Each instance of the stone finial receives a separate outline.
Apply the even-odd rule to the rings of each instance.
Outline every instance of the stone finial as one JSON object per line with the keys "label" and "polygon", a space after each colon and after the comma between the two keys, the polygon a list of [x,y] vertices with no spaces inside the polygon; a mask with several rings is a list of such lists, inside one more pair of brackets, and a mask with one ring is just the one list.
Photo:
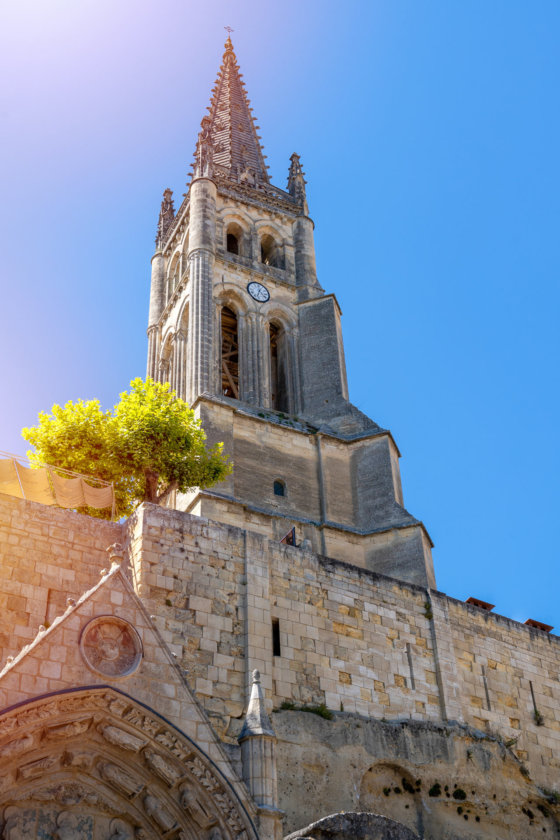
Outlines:
{"label": "stone finial", "polygon": [[124,554],[123,546],[117,542],[106,548],[107,554],[112,566],[119,565],[122,563]]}
{"label": "stone finial", "polygon": [[263,735],[275,738],[275,734],[270,719],[266,710],[264,695],[262,690],[260,673],[257,669],[252,672],[252,685],[250,698],[244,724],[239,739],[241,741],[249,737]]}
{"label": "stone finial", "polygon": [[67,609],[73,608],[76,604],[76,600],[72,597],[68,597],[66,601],[66,605]]}
{"label": "stone finial", "polygon": [[161,247],[165,239],[170,226],[174,220],[175,216],[174,202],[172,197],[173,193],[169,187],[164,190],[158,222],[157,233],[155,242],[157,249]]}

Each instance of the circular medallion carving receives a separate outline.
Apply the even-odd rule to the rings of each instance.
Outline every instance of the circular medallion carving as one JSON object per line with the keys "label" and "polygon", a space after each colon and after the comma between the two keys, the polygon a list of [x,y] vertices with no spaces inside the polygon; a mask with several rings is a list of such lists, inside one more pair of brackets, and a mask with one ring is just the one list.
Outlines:
{"label": "circular medallion carving", "polygon": [[143,653],[141,640],[135,628],[128,622],[115,616],[104,615],[91,619],[83,628],[80,638],[80,648],[83,658],[90,669],[102,676],[114,678],[129,676],[136,671],[141,661]]}

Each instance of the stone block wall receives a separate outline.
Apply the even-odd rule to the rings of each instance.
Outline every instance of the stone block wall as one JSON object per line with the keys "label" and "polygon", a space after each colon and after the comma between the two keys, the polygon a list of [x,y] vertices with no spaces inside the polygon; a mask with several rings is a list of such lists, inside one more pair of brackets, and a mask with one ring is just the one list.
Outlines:
{"label": "stone block wall", "polygon": [[[552,786],[560,744],[558,725],[560,649],[559,639],[474,608],[438,593],[267,539],[263,536],[181,513],[144,505],[131,525],[131,544],[137,590],[160,617],[162,633],[189,672],[189,678],[223,738],[235,742],[237,722],[246,704],[249,674],[258,667],[270,706],[325,704],[328,708],[379,718],[425,721],[458,720],[502,735],[507,741],[518,736],[518,756],[529,764],[537,779]],[[530,682],[545,725],[538,726],[529,706]],[[272,622],[279,622],[280,655],[273,655]],[[488,701],[481,668],[485,673],[491,710],[483,708]]]}
{"label": "stone block wall", "polygon": [[100,570],[107,565],[106,547],[121,539],[122,529],[120,525],[0,494],[0,666],[4,663],[6,656],[15,654],[36,636],[39,625],[49,624],[65,610],[67,597],[78,598],[99,581]]}
{"label": "stone block wall", "polygon": [[[133,584],[169,646],[188,673],[188,680],[224,741],[235,744],[247,700],[251,670],[258,668],[269,707],[321,705],[378,719],[435,722],[453,719],[500,735],[527,765],[534,779],[551,788],[557,784],[560,743],[560,639],[475,608],[436,592],[290,546],[280,544],[261,535],[180,512],[145,504],[122,526],[7,497],[0,497],[0,596],[3,606],[0,628],[4,656],[15,653],[35,636],[49,609],[60,615],[68,595],[78,597],[99,580],[99,570],[106,565],[105,547],[119,540],[128,546]],[[273,622],[279,630],[280,652],[273,650]]]}

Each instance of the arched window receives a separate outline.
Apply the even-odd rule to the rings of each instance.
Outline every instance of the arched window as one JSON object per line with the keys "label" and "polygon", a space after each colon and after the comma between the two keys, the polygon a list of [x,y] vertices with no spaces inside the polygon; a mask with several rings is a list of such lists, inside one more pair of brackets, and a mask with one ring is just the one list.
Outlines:
{"label": "arched window", "polygon": [[233,233],[227,232],[227,242],[226,247],[228,252],[237,255],[239,254],[239,245],[238,238]]}
{"label": "arched window", "polygon": [[287,388],[285,341],[284,329],[272,323],[270,325],[270,391],[271,407],[276,410],[281,411],[289,411]]}
{"label": "arched window", "polygon": [[239,351],[237,315],[228,307],[224,306],[221,311],[221,331],[222,345],[221,356],[222,378],[222,395],[239,399]]}
{"label": "arched window", "polygon": [[273,487],[273,491],[275,496],[282,496],[282,497],[286,495],[286,486],[283,481],[278,479],[274,481]]}
{"label": "arched window", "polygon": [[269,234],[265,234],[261,240],[261,262],[266,265],[277,266],[277,247],[274,238]]}
{"label": "arched window", "polygon": [[227,226],[226,237],[226,251],[231,254],[238,255],[242,255],[243,230],[238,223],[232,222]]}

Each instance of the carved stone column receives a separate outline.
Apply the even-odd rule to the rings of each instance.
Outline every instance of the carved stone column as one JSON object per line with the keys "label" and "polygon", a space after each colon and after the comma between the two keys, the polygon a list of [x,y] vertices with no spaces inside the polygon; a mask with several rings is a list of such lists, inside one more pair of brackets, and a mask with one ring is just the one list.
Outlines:
{"label": "carved stone column", "polygon": [[201,393],[211,391],[211,373],[213,354],[213,322],[212,289],[215,243],[216,187],[213,182],[205,178],[194,180],[190,188],[190,203],[189,270],[191,293],[189,316],[188,347],[189,369],[186,397],[192,403]]}
{"label": "carved stone column", "polygon": [[150,326],[147,331],[148,339],[147,377],[148,376],[155,380],[158,378],[158,366],[159,344],[159,330],[157,326]]}
{"label": "carved stone column", "polygon": [[176,391],[177,396],[182,399],[186,399],[186,349],[187,337],[184,331],[180,330],[175,333],[173,340],[173,362],[172,389]]}
{"label": "carved stone column", "polygon": [[287,358],[286,360],[289,379],[289,404],[290,412],[296,415],[302,412],[301,390],[299,372],[299,364],[297,340],[297,331],[291,327],[286,329],[285,337]]}
{"label": "carved stone column", "polygon": [[147,375],[156,378],[157,372],[157,364],[159,337],[157,325],[164,307],[165,287],[165,260],[159,248],[152,258],[152,268],[148,327],[148,346]]}
{"label": "carved stone column", "polygon": [[261,313],[256,313],[255,336],[256,358],[256,373],[257,383],[256,388],[257,400],[257,404],[264,407],[270,407],[270,331],[268,322]]}
{"label": "carved stone column", "polygon": [[244,319],[243,344],[243,364],[242,368],[244,384],[243,397],[246,401],[253,405],[258,405],[258,363],[257,340],[256,334],[257,328],[257,313],[253,312],[248,312]]}

